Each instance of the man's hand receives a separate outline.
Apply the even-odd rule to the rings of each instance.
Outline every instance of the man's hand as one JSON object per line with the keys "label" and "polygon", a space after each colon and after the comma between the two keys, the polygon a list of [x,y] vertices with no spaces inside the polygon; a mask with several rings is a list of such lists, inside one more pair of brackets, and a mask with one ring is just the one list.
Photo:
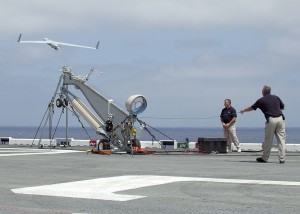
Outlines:
{"label": "man's hand", "polygon": [[227,124],[223,123],[222,124],[224,128],[228,128],[230,124],[228,122]]}

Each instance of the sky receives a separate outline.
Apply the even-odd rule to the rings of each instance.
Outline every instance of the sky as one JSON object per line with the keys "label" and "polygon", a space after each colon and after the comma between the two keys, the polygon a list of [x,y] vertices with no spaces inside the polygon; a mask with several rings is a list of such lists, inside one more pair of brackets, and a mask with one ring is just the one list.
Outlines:
{"label": "sky", "polygon": [[[88,0],[84,1],[70,0],[37,1],[33,0],[0,0],[0,71],[1,85],[0,126],[39,126],[58,82],[62,66],[69,66],[76,74],[87,75],[93,67],[97,71],[87,82],[93,87],[123,108],[127,98],[134,94],[143,94],[147,100],[148,107],[139,117],[151,126],[160,127],[221,127],[219,117],[225,98],[232,99],[232,106],[238,111],[253,104],[261,96],[261,90],[264,85],[272,86],[272,93],[280,97],[286,105],[284,112],[287,127],[299,127],[299,102],[300,32],[300,1],[294,0],[162,0]],[[58,52],[44,44],[23,44],[16,42],[21,32],[24,40],[40,40],[46,37],[53,40],[90,46],[94,46],[100,41],[99,50],[93,50],[63,46]],[[259,110],[238,115],[237,127],[263,127],[265,120],[263,114]],[[74,117],[70,119],[70,126],[80,126]],[[61,110],[55,109],[55,116],[59,117]]]}

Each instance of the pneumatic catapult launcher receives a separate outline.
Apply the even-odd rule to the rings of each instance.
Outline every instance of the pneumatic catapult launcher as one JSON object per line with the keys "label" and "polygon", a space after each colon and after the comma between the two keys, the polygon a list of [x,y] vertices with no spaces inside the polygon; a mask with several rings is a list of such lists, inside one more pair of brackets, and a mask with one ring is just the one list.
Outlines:
{"label": "pneumatic catapult launcher", "polygon": [[[113,103],[113,100],[107,99],[99,92],[87,85],[86,83],[93,70],[93,68],[87,77],[81,77],[73,73],[69,67],[63,67],[61,76],[52,100],[52,104],[56,98],[56,107],[67,107],[76,113],[80,114],[82,118],[89,123],[89,124],[102,138],[98,144],[98,150],[107,149],[114,149],[120,151],[130,152],[132,147],[130,146],[140,147],[140,143],[135,134],[134,124],[137,120],[143,127],[143,122],[138,119],[137,115],[143,112],[147,106],[147,102],[144,96],[140,95],[133,95],[129,97],[125,104],[128,113]],[[90,106],[94,111],[93,113],[81,99],[71,92],[69,86],[73,86],[78,90],[82,92]]]}

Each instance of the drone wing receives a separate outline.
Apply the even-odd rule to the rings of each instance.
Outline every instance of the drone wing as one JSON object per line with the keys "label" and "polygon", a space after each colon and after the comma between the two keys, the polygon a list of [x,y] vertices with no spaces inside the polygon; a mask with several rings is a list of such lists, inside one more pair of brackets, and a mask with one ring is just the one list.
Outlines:
{"label": "drone wing", "polygon": [[22,43],[37,43],[46,44],[50,42],[44,40],[34,41],[27,41],[21,40],[22,34],[20,34],[20,35],[17,42]]}
{"label": "drone wing", "polygon": [[78,47],[83,48],[94,49],[98,49],[99,47],[100,42],[98,41],[95,47],[86,46],[73,44],[68,43],[56,42],[54,42],[58,45],[67,46]]}

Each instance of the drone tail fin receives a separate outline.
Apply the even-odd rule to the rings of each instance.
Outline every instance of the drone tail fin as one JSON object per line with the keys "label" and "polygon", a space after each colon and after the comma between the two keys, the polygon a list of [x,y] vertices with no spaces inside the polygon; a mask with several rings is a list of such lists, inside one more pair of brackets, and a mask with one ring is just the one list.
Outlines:
{"label": "drone tail fin", "polygon": [[20,34],[17,42],[20,42],[21,40],[22,34]]}
{"label": "drone tail fin", "polygon": [[96,47],[97,50],[99,47],[100,41],[98,41]]}

